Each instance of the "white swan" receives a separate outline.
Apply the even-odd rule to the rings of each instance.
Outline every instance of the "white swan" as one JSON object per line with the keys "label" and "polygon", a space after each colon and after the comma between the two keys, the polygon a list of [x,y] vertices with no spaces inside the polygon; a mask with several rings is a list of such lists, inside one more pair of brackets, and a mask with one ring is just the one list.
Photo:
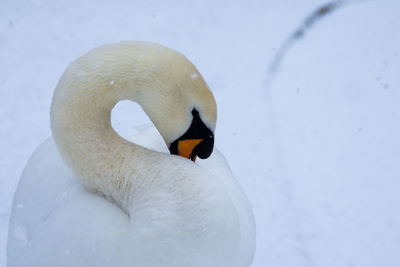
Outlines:
{"label": "white swan", "polygon": [[[97,48],[74,61],[63,74],[55,90],[51,111],[51,122],[53,137],[39,147],[27,164],[15,195],[9,233],[7,262],[9,267],[38,266],[75,266],[195,267],[246,267],[251,265],[255,247],[255,228],[253,215],[247,200],[233,176],[222,155],[215,148],[213,154],[213,134],[216,122],[216,106],[212,93],[195,67],[182,55],[172,50],[156,44],[136,42],[123,42]],[[156,127],[142,130],[132,138],[133,143],[121,138],[111,127],[110,118],[111,110],[117,102],[126,99],[139,103]],[[195,160],[196,156],[208,159],[194,163],[184,157]],[[172,154],[179,154],[183,157],[168,154],[167,146]]]}

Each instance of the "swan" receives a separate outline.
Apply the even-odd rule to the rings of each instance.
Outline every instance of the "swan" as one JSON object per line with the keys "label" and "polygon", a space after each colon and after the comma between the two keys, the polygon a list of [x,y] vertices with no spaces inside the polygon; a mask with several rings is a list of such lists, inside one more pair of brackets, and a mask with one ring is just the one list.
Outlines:
{"label": "swan", "polygon": [[[222,155],[214,146],[214,134],[216,123],[216,105],[213,95],[201,75],[191,62],[178,52],[160,45],[146,42],[129,42],[125,41],[96,48],[72,62],[63,74],[54,92],[50,113],[52,136],[37,148],[25,167],[14,198],[10,222],[7,249],[7,263],[9,267],[39,266],[76,267],[90,266],[151,267],[247,267],[251,265],[255,249],[255,222],[249,202],[233,175],[228,164]],[[154,124],[150,127],[140,127],[129,141],[121,137],[111,127],[111,111],[118,101],[127,99],[138,103]]]}

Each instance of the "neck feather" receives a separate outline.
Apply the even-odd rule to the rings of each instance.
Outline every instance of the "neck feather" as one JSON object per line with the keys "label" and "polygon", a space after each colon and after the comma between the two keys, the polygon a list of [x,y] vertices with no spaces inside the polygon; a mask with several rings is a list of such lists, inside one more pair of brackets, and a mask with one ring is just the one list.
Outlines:
{"label": "neck feather", "polygon": [[51,110],[51,122],[53,137],[64,160],[88,189],[116,202],[125,210],[129,204],[130,192],[134,178],[139,169],[143,169],[142,161],[146,153],[159,154],[129,142],[120,137],[113,129],[111,125],[111,110],[118,101],[126,99],[132,100],[140,104],[142,92],[147,84],[154,80],[154,72],[144,71],[142,65],[140,73],[135,74],[133,65],[133,73],[127,78],[126,74],[128,66],[121,65],[118,55],[108,60],[104,60],[105,55],[98,57],[89,54],[72,63],[62,76],[55,90]]}

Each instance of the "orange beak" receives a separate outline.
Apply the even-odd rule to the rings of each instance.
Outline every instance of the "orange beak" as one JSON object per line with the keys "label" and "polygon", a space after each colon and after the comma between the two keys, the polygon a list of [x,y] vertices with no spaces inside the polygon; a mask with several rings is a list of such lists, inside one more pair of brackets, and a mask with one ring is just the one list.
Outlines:
{"label": "orange beak", "polygon": [[192,153],[194,149],[197,145],[203,141],[203,139],[185,139],[187,140],[182,140],[178,142],[178,154],[183,157],[190,159],[193,161],[197,160],[196,159],[196,155],[195,155],[191,158]]}

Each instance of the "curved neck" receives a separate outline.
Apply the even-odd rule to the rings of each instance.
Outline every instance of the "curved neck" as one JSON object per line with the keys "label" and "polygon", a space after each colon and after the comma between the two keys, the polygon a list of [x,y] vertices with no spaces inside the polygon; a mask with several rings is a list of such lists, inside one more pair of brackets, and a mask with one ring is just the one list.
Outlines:
{"label": "curved neck", "polygon": [[[142,163],[146,153],[159,154],[122,139],[111,126],[111,110],[119,100],[128,99],[137,102],[143,107],[143,97],[151,98],[149,91],[157,89],[158,84],[168,85],[168,81],[153,69],[151,62],[142,62],[140,67],[122,64],[118,54],[109,59],[103,54],[97,57],[89,54],[72,63],[62,76],[55,90],[51,110],[51,123],[54,140],[64,160],[88,189],[115,201],[126,211],[129,200],[129,192],[134,179],[140,179],[139,175],[134,176],[138,169],[147,167]],[[144,103],[144,110],[153,108],[148,103]],[[150,84],[156,88],[147,88]],[[126,75],[128,68],[131,75]],[[154,115],[148,114],[151,119]]]}
{"label": "curved neck", "polygon": [[193,98],[199,99],[205,103],[211,103],[211,108],[202,115],[213,119],[216,115],[215,102],[206,84],[196,69],[183,55],[161,46],[147,43],[125,42],[96,48],[73,62],[63,74],[55,90],[51,110],[51,125],[54,139],[62,157],[70,167],[89,189],[115,201],[126,211],[129,200],[131,187],[140,179],[145,179],[146,170],[150,169],[153,175],[161,164],[152,164],[151,160],[158,160],[165,155],[151,151],[122,139],[111,127],[111,110],[119,100],[128,99],[138,103],[150,118],[168,145],[184,133],[190,125],[191,116],[185,112],[193,109]]}
{"label": "curved neck", "polygon": [[[111,110],[118,100],[127,98],[134,100],[129,96],[123,95],[123,91],[117,84],[113,84],[116,95],[111,96],[100,90],[93,94],[81,89],[72,90],[68,95],[60,96],[56,90],[53,100],[51,114],[51,121],[53,137],[64,160],[88,189],[114,201],[126,211],[128,204],[129,191],[132,183],[131,178],[136,174],[136,169],[141,167],[140,157],[135,157],[139,150],[145,151],[145,149],[120,137],[111,126]],[[56,89],[64,90],[63,80]],[[113,83],[110,79],[109,86]]]}

